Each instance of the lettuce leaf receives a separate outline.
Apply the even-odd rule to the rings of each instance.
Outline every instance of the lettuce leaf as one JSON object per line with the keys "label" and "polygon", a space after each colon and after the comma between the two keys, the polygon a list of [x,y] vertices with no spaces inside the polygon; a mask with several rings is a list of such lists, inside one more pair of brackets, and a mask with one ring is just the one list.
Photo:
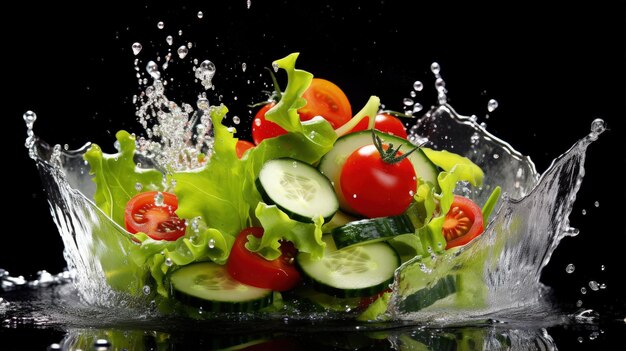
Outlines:
{"label": "lettuce leaf", "polygon": [[264,233],[261,238],[257,238],[251,235],[248,236],[248,242],[246,246],[250,251],[257,252],[269,260],[277,259],[281,254],[279,240],[284,239],[292,242],[297,249],[301,252],[306,252],[311,254],[313,258],[322,258],[326,245],[322,240],[322,232],[323,218],[321,217],[314,219],[314,223],[304,223],[292,220],[282,211],[274,205],[270,205],[260,202],[256,208],[255,214],[264,229]]}
{"label": "lettuce leaf", "polygon": [[174,191],[178,198],[179,204],[176,212],[179,217],[189,220],[200,217],[208,227],[216,229],[226,235],[236,236],[243,229],[249,225],[249,215],[250,205],[245,201],[243,191],[245,174],[243,161],[237,158],[235,148],[237,141],[232,131],[221,123],[228,110],[225,106],[221,105],[216,107],[211,107],[210,114],[213,124],[215,141],[212,155],[206,165],[202,169],[175,173],[170,176],[176,183]]}
{"label": "lettuce leaf", "polygon": [[153,240],[143,233],[136,234],[135,238],[142,243],[131,250],[130,256],[135,265],[142,266],[147,265],[151,274],[157,285],[157,293],[166,297],[170,294],[164,283],[164,279],[167,272],[179,266],[187,265],[193,262],[210,260],[219,264],[225,264],[234,241],[234,236],[225,235],[216,229],[202,227],[196,232],[192,229],[188,229],[187,235],[174,241]]}
{"label": "lettuce leaf", "polygon": [[456,170],[457,177],[462,180],[467,181],[474,186],[481,186],[484,176],[483,170],[467,158],[444,150],[437,151],[424,147],[420,148],[430,160],[436,165],[444,170],[449,172],[456,168],[461,168]]}
{"label": "lettuce leaf", "polygon": [[[137,167],[134,158],[136,146],[135,137],[123,130],[116,133],[116,137],[120,147],[120,152],[115,154],[104,154],[98,145],[93,144],[85,154],[84,158],[89,164],[91,168],[90,172],[96,185],[94,200],[97,206],[108,216],[124,228],[124,212],[127,202],[141,191],[156,190],[162,190],[163,174],[156,169],[144,169]],[[141,184],[141,188],[137,191],[137,184]]]}

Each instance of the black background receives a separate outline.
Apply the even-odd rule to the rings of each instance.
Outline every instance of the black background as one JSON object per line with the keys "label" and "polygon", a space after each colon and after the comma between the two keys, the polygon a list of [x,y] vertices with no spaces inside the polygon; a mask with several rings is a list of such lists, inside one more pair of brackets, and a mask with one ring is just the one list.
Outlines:
{"label": "black background", "polygon": [[[233,114],[245,119],[250,115],[246,104],[260,100],[261,82],[270,82],[262,68],[291,52],[300,51],[299,67],[336,82],[346,92],[355,111],[373,94],[380,96],[388,108],[400,110],[416,79],[424,82],[425,87],[415,100],[428,107],[436,102],[429,63],[439,61],[449,92],[449,101],[461,115],[475,114],[494,133],[534,160],[540,173],[549,163],[587,133],[593,118],[603,118],[610,129],[588,149],[587,172],[571,217],[571,225],[580,229],[579,237],[564,239],[544,272],[543,281],[554,288],[557,299],[572,306],[579,298],[589,307],[623,316],[626,293],[623,282],[626,248],[625,172],[626,62],[626,3],[622,1],[597,1],[580,4],[563,3],[546,6],[536,2],[460,5],[448,2],[393,2],[319,1],[309,2],[252,0],[249,10],[245,0],[219,2],[207,1],[183,5],[175,0],[162,7],[146,2],[118,5],[102,2],[71,4],[55,1],[36,6],[22,1],[14,10],[2,10],[2,112],[5,123],[2,139],[5,205],[0,266],[15,274],[31,275],[42,268],[54,273],[63,270],[62,243],[50,216],[37,172],[24,147],[25,129],[21,115],[30,108],[39,115],[34,131],[46,141],[78,147],[89,140],[111,146],[113,132],[122,127],[139,132],[141,127],[135,122],[132,95],[139,91],[133,63],[132,43],[139,40],[145,48],[139,55],[142,74],[148,60],[167,53],[166,35],[175,37],[174,49],[190,40],[195,45],[188,58],[209,59],[217,65],[215,98],[221,95]],[[193,82],[188,64],[173,64],[169,74],[177,79],[167,96],[193,103],[201,87]],[[579,290],[591,280],[607,284],[607,289],[582,295]],[[500,107],[486,118],[488,99],[497,99]],[[245,137],[249,122],[243,122],[237,129]],[[568,262],[576,265],[574,274],[564,273]],[[157,21],[164,21],[165,29],[157,29]],[[204,12],[202,20],[196,17],[198,9]]]}

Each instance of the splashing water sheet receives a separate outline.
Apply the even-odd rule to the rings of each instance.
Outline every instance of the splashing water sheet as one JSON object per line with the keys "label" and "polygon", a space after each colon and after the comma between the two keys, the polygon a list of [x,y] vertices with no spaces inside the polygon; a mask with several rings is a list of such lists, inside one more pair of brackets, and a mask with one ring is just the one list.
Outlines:
{"label": "splashing water sheet", "polygon": [[[38,169],[55,229],[37,235],[60,236],[63,249],[55,254],[63,257],[67,269],[50,270],[43,261],[31,272],[16,271],[0,258],[0,335],[28,337],[29,333],[46,339],[50,349],[170,349],[190,347],[189,340],[208,349],[261,346],[271,349],[298,349],[303,345],[319,349],[462,350],[594,348],[621,349],[624,343],[616,340],[626,324],[623,297],[612,298],[624,290],[614,275],[626,268],[619,258],[601,260],[602,254],[574,248],[576,241],[590,236],[605,237],[603,246],[589,246],[589,251],[612,245],[607,252],[624,254],[624,225],[618,223],[615,233],[604,233],[603,213],[623,198],[624,154],[603,147],[603,140],[611,140],[619,130],[612,121],[625,117],[596,113],[579,112],[566,129],[538,123],[539,133],[519,122],[505,121],[513,107],[505,91],[463,92],[454,74],[475,75],[449,71],[444,48],[442,61],[425,52],[422,67],[410,65],[409,75],[374,58],[364,58],[366,68],[377,63],[376,79],[403,81],[393,94],[380,93],[384,107],[413,117],[406,120],[410,141],[435,149],[449,150],[467,157],[483,169],[486,182],[480,187],[458,185],[457,191],[483,204],[497,185],[503,193],[483,234],[470,244],[431,259],[414,258],[397,269],[386,313],[388,321],[368,323],[354,321],[354,315],[325,313],[240,314],[193,318],[165,314],[152,302],[156,286],[142,284],[146,280],[131,268],[132,236],[112,221],[93,202],[95,187],[83,156],[90,144],[74,149],[91,138],[90,122],[71,129],[73,136],[65,140],[46,130],[51,109],[24,108],[12,118],[27,126],[24,157]],[[120,98],[125,107],[106,117],[107,132],[114,133],[118,124],[136,133],[141,166],[168,165],[169,169],[181,170],[199,167],[202,154],[211,157],[211,146],[215,141],[209,110],[223,102],[232,110],[225,119],[244,136],[257,107],[247,107],[263,98],[260,90],[272,90],[265,67],[283,54],[243,53],[228,46],[252,45],[254,34],[242,37],[215,28],[229,9],[206,6],[189,6],[177,20],[156,9],[149,9],[145,25],[151,32],[138,34],[137,30],[126,30],[125,18],[116,29],[112,49],[132,71],[129,86],[140,88]],[[330,60],[316,54],[307,62],[307,46],[282,38],[285,44],[302,52],[299,67],[341,83],[352,79],[354,61]],[[435,289],[450,280],[468,289],[422,306],[424,286]],[[252,22],[251,15],[268,18],[260,3],[242,1],[237,13]],[[361,6],[353,8],[358,18],[378,21],[389,5],[381,3],[360,14]],[[139,282],[132,288],[143,293],[131,297],[113,283],[117,278]],[[331,21],[342,17],[347,8],[316,7]],[[558,146],[524,146],[537,143],[547,128]],[[278,29],[269,28],[256,39],[277,38]],[[468,110],[464,99],[479,101],[468,104],[475,114],[467,117],[454,109]],[[373,81],[363,94],[378,93],[382,85]],[[385,39],[375,34],[367,45],[383,45]],[[531,120],[536,122],[550,117],[539,109]],[[126,261],[109,254],[112,246],[116,252],[128,253]],[[307,10],[285,2],[285,12]],[[344,67],[349,77],[331,76]],[[112,136],[102,137],[100,145],[111,144]],[[88,91],[102,89],[90,80]],[[607,187],[617,187],[613,196],[605,194]],[[350,96],[355,110],[362,104]],[[301,29],[303,37],[313,29]],[[224,49],[230,56],[215,52]],[[344,90],[350,95],[350,82]]]}

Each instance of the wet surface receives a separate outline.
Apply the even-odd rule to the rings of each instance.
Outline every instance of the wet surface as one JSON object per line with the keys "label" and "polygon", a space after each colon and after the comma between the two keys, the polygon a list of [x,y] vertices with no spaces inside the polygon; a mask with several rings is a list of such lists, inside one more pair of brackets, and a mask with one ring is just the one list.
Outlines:
{"label": "wet surface", "polygon": [[334,320],[300,320],[285,318],[266,320],[248,319],[232,316],[223,316],[218,320],[196,320],[160,316],[155,314],[143,315],[140,311],[114,312],[87,306],[81,303],[71,284],[66,283],[37,289],[25,288],[0,294],[7,303],[0,308],[0,339],[5,350],[44,350],[56,347],[63,350],[201,350],[225,349],[233,346],[251,350],[506,350],[581,350],[585,349],[608,350],[623,350],[626,345],[622,336],[626,331],[626,322],[610,312],[592,320],[577,319],[563,314],[550,320],[515,321],[502,318],[443,326],[428,324],[394,323],[380,324],[358,324],[352,321]]}

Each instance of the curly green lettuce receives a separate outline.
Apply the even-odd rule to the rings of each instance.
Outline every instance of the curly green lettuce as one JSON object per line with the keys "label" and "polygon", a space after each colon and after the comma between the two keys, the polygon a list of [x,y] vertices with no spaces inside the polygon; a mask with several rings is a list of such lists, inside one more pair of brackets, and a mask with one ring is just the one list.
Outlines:
{"label": "curly green lettuce", "polygon": [[119,144],[120,151],[115,154],[105,154],[97,144],[92,144],[83,157],[89,164],[91,168],[90,172],[96,185],[94,197],[95,204],[108,216],[124,228],[124,211],[129,200],[141,191],[156,190],[162,190],[163,175],[159,170],[139,168],[134,159],[136,148],[135,137],[123,130],[116,133],[116,138]]}

